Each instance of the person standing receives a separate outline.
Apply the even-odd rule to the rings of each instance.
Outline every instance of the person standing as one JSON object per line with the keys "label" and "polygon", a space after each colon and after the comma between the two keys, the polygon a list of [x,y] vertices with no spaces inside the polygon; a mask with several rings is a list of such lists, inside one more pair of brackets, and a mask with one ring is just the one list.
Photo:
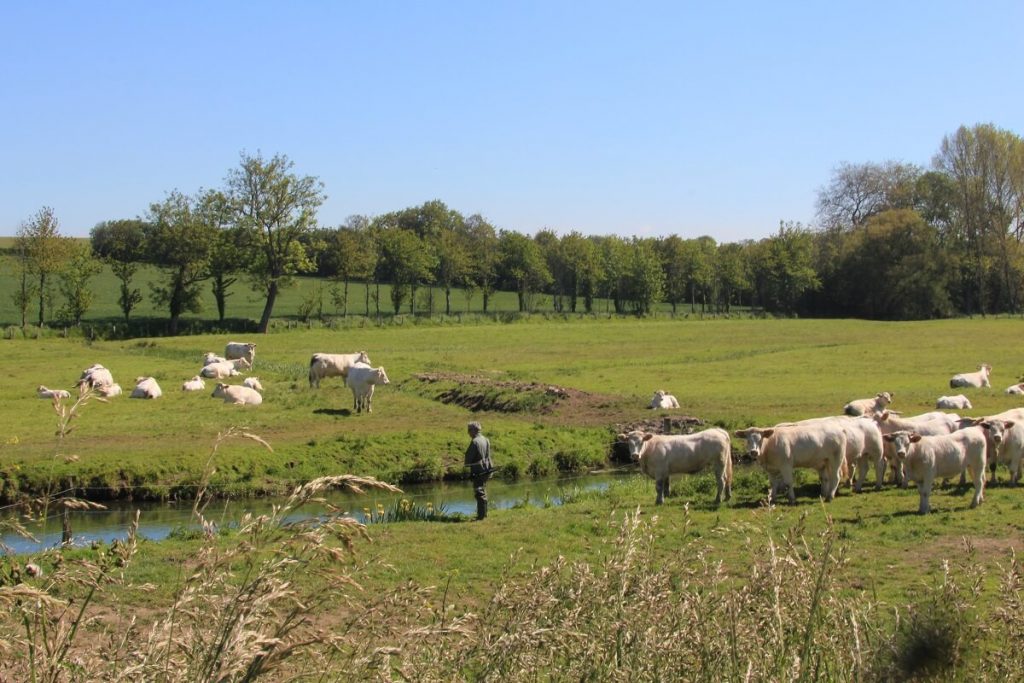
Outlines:
{"label": "person standing", "polygon": [[474,421],[467,424],[467,430],[471,440],[465,454],[465,466],[470,468],[470,473],[474,489],[474,494],[477,505],[477,520],[483,520],[487,514],[487,499],[485,485],[493,471],[489,440],[481,433],[482,429],[480,423]]}

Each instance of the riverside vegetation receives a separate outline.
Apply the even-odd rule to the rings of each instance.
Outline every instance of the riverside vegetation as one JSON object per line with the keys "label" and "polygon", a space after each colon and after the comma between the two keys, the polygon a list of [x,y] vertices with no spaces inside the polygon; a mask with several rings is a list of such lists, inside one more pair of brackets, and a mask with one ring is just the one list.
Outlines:
{"label": "riverside vegetation", "polygon": [[[732,503],[714,509],[711,476],[685,477],[655,515],[652,483],[634,475],[605,491],[564,491],[564,506],[497,511],[485,524],[392,523],[362,527],[325,509],[319,524],[291,525],[286,517],[296,506],[315,505],[320,486],[377,484],[366,476],[390,467],[405,472],[438,443],[443,472],[457,470],[467,409],[438,401],[413,374],[466,375],[573,389],[570,413],[531,404],[529,411],[482,414],[500,462],[555,461],[568,444],[583,444],[604,458],[615,423],[651,418],[642,407],[654,387],[672,389],[688,412],[728,428],[838,412],[848,399],[890,389],[905,412],[928,410],[950,375],[983,361],[993,364],[996,387],[971,393],[978,415],[1017,405],[1000,390],[1020,376],[1014,349],[1020,320],[871,323],[845,321],[618,321],[301,332],[260,337],[256,372],[267,387],[266,411],[238,411],[202,396],[167,395],[166,401],[87,402],[79,418],[66,420],[55,456],[52,407],[32,397],[32,388],[57,366],[74,375],[91,362],[103,362],[120,377],[166,372],[165,386],[223,338],[187,338],[147,342],[5,341],[12,371],[3,381],[4,442],[2,453],[6,473],[38,472],[39,484],[16,491],[60,490],[73,468],[145,480],[145,473],[193,472],[197,489],[219,496],[252,481],[309,477],[280,512],[217,530],[196,506],[201,532],[154,544],[130,535],[123,543],[2,559],[0,673],[14,680],[535,680],[921,680],[1009,680],[1022,674],[1019,548],[1024,491],[994,486],[976,511],[956,486],[937,492],[932,516],[917,517],[915,493],[887,488],[819,504],[814,477],[801,477],[797,507],[766,507],[764,475],[749,469],[738,474]],[[372,416],[344,414],[349,396],[338,384],[310,392],[301,371],[310,351],[364,349],[393,377]],[[322,456],[310,441],[327,442],[341,432],[349,442],[406,447],[384,465],[337,450]],[[273,452],[250,438],[234,439],[244,431],[273,445]],[[27,563],[40,566],[43,576],[28,577]],[[321,477],[318,468],[355,478]]]}

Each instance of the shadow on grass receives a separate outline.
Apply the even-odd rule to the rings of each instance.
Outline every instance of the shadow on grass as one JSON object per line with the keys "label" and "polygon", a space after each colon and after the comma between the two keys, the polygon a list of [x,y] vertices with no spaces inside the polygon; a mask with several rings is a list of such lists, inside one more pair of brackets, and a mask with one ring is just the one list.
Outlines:
{"label": "shadow on grass", "polygon": [[344,408],[340,409],[324,408],[314,409],[313,412],[315,414],[319,414],[335,416],[350,416],[352,413],[350,409]]}

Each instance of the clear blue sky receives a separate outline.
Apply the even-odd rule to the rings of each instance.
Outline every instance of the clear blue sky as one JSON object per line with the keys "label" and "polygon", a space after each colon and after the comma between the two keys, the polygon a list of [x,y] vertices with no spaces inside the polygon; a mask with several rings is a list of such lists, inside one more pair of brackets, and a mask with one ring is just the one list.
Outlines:
{"label": "clear blue sky", "polygon": [[168,191],[218,187],[243,152],[288,155],[299,174],[319,176],[329,195],[319,214],[321,224],[334,227],[351,214],[374,215],[438,199],[467,215],[480,212],[498,227],[532,234],[543,227],[594,234],[712,236],[721,241],[765,237],[783,220],[813,222],[815,194],[839,163],[895,160],[928,165],[944,136],[961,126],[988,122],[1024,135],[1023,39],[1024,1],[998,2],[629,2],[573,1],[132,2],[7,2],[0,11],[0,235],[11,235],[43,205],[54,207],[65,234],[84,235],[100,220],[137,217]]}

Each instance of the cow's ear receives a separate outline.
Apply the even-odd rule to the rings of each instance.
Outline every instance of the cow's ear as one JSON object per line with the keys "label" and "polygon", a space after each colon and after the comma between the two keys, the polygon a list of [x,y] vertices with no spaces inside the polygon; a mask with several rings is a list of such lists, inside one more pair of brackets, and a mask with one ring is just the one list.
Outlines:
{"label": "cow's ear", "polygon": [[1004,421],[1004,425],[1005,429],[1010,429],[1015,425],[1015,421]]}
{"label": "cow's ear", "polygon": [[617,435],[617,441],[619,442],[623,442],[627,441],[627,436],[623,433],[621,433]]}
{"label": "cow's ear", "polygon": [[884,434],[882,438],[886,441],[891,442],[895,441],[895,437],[891,434]]}
{"label": "cow's ear", "polygon": [[766,429],[761,432],[763,438],[767,439],[773,435],[775,431],[775,429]]}
{"label": "cow's ear", "polygon": [[654,434],[652,433],[645,433],[643,439],[645,442],[653,438]]}
{"label": "cow's ear", "polygon": [[734,433],[735,436],[741,438],[746,438],[751,430],[748,429],[743,429],[739,430],[735,430]]}
{"label": "cow's ear", "polygon": [[981,427],[987,430],[991,430],[993,426],[992,422],[986,420],[980,423]]}
{"label": "cow's ear", "polygon": [[911,434],[909,438],[912,443],[916,443],[918,442],[922,439],[921,435],[914,433],[915,434]]}

